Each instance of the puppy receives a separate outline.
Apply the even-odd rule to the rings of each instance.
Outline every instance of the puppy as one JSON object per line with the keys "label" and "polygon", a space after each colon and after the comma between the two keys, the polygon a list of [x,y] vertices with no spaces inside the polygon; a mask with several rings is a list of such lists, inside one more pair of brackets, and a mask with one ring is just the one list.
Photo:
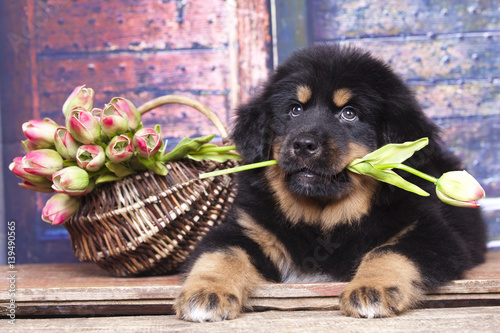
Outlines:
{"label": "puppy", "polygon": [[[238,175],[238,193],[227,221],[207,234],[195,249],[186,265],[187,276],[175,306],[177,314],[182,319],[198,322],[232,319],[237,317],[255,286],[264,281],[299,282],[351,281],[340,296],[340,310],[347,316],[371,318],[393,316],[419,304],[425,293],[453,279],[459,278],[463,272],[484,260],[485,244],[485,226],[478,210],[454,207],[443,204],[436,196],[422,197],[362,175],[352,173],[345,168],[349,163],[388,143],[400,143],[428,136],[430,144],[404,163],[437,177],[444,172],[461,169],[459,163],[442,149],[437,128],[424,114],[410,90],[387,65],[361,50],[328,45],[316,45],[296,52],[271,76],[259,95],[238,110],[232,137],[246,163],[277,159],[277,165],[245,172]],[[401,175],[430,193],[435,193],[434,185],[402,172]]]}

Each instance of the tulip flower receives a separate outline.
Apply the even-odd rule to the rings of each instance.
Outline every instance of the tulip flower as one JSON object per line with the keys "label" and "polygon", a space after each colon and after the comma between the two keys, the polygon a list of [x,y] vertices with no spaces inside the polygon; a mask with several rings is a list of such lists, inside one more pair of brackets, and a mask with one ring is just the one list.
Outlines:
{"label": "tulip flower", "polygon": [[437,196],[444,202],[451,205],[462,207],[478,208],[480,205],[475,201],[485,196],[485,191],[475,179],[466,171],[451,171],[443,174],[435,183]]}
{"label": "tulip flower", "polygon": [[134,148],[131,139],[125,135],[121,135],[119,136],[115,136],[110,142],[106,149],[106,156],[114,163],[118,163],[123,162],[129,160],[133,156],[134,152]]}
{"label": "tulip flower", "polygon": [[77,150],[80,144],[76,141],[66,128],[60,125],[56,130],[54,135],[54,139],[55,147],[58,153],[65,159],[75,159]]}
{"label": "tulip flower", "polygon": [[26,171],[23,166],[22,157],[16,157],[13,161],[9,166],[9,169],[18,177],[32,184],[41,185],[49,185],[49,188],[52,183],[50,180],[45,177],[41,176],[34,175]]}
{"label": "tulip flower", "polygon": [[115,106],[118,111],[122,114],[126,115],[128,122],[128,131],[132,131],[137,129],[141,123],[141,116],[136,108],[133,103],[126,99],[119,97],[114,97],[110,102],[110,104]]}
{"label": "tulip flower", "polygon": [[33,150],[39,149],[38,145],[35,144],[35,143],[28,139],[29,140],[24,140],[21,142],[23,147],[26,152],[29,152]]}
{"label": "tulip flower", "polygon": [[393,168],[404,170],[419,177],[435,184],[438,198],[445,203],[456,206],[463,207],[476,208],[480,206],[476,201],[484,196],[485,192],[476,180],[469,174],[465,171],[453,171],[445,173],[438,179],[430,175],[421,172],[403,164],[401,162],[412,156],[414,152],[422,148],[429,143],[427,138],[423,138],[413,142],[408,142],[401,144],[389,144],[371,153],[360,159],[355,160],[347,167],[350,171],[371,176],[377,179],[391,184],[423,196],[428,196],[429,194],[413,184],[408,182],[392,171]]}
{"label": "tulip flower", "polygon": [[50,223],[53,225],[58,225],[63,223],[70,219],[79,209],[79,203],[78,199],[70,196],[66,194],[58,193],[47,200],[46,204],[42,210],[42,217],[43,221]]}
{"label": "tulip flower", "polygon": [[147,158],[149,158],[155,155],[161,147],[162,143],[161,134],[155,130],[151,128],[142,128],[136,132],[133,138],[133,144],[137,151],[140,156]]}
{"label": "tulip flower", "polygon": [[55,191],[51,188],[52,182],[47,183],[49,184],[41,184],[31,183],[30,181],[24,180],[23,179],[22,183],[17,184],[22,188],[38,192],[45,193],[51,193]]}
{"label": "tulip flower", "polygon": [[127,115],[118,109],[115,105],[111,104],[107,104],[104,109],[100,113],[100,118],[101,128],[104,134],[105,134],[109,137],[114,137],[114,136],[122,134],[126,132],[128,128],[128,124]]}
{"label": "tulip flower", "polygon": [[90,172],[97,172],[100,168],[104,166],[105,160],[105,155],[104,150],[101,146],[95,145],[83,145],[78,148],[76,155],[77,162],[79,167],[83,169]]}
{"label": "tulip flower", "polygon": [[71,166],[60,170],[53,175],[52,179],[53,183],[52,187],[55,191],[59,193],[63,193],[74,196],[79,196],[84,195],[88,193],[93,190],[94,186],[94,181],[90,179],[88,173],[84,170],[76,166]]}
{"label": "tulip flower", "polygon": [[94,93],[93,89],[89,88],[85,88],[85,85],[82,85],[75,88],[63,105],[62,110],[64,115],[67,116],[70,112],[75,106],[79,106],[87,111],[91,111],[93,107],[94,97]]}
{"label": "tulip flower", "polygon": [[44,118],[43,120],[30,120],[29,122],[23,123],[22,128],[25,135],[30,141],[32,145],[37,147],[44,148],[51,148],[54,144],[54,134],[58,125],[52,119],[48,118]]}
{"label": "tulip flower", "polygon": [[100,133],[101,129],[98,121],[92,114],[81,107],[77,106],[71,110],[66,119],[66,125],[67,129],[76,140],[84,144],[90,144],[96,141],[100,137]]}
{"label": "tulip flower", "polygon": [[51,178],[53,173],[63,168],[63,160],[57,151],[50,149],[40,149],[29,152],[22,160],[22,165],[25,171],[31,174],[38,176],[44,177]]}

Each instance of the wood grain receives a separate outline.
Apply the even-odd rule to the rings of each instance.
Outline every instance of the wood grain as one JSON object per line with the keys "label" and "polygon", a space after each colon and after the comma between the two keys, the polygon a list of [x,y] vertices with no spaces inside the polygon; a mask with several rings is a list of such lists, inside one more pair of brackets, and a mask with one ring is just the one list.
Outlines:
{"label": "wood grain", "polygon": [[[345,317],[337,311],[274,311],[246,313],[234,320],[212,323],[191,323],[179,320],[174,316],[136,316],[42,319],[17,319],[15,327],[18,331],[30,331],[43,332],[106,331],[119,328],[121,333],[134,332],[158,332],[162,331],[175,332],[226,332],[230,331],[245,332],[329,332],[333,330],[341,332],[431,332],[453,333],[460,332],[497,332],[500,325],[500,311],[498,307],[473,307],[475,308],[433,309],[423,309],[411,311],[396,317],[370,320]],[[7,327],[7,320],[3,319],[0,323],[3,327]]]}
{"label": "wood grain", "polygon": [[[17,314],[21,316],[66,315],[76,316],[93,315],[163,314],[172,312],[172,305],[181,288],[180,275],[128,278],[119,278],[113,277],[93,264],[51,264],[49,265],[21,265],[17,267],[16,296]],[[451,282],[445,286],[429,294],[422,307],[442,307],[500,305],[500,253],[489,253],[487,262],[466,273],[464,279]],[[281,310],[286,311],[310,309],[330,310],[338,308],[338,296],[348,283],[342,282],[330,283],[284,284],[268,283],[260,285],[250,298],[249,305],[256,310]],[[0,305],[6,305],[9,301],[6,282],[2,280],[2,290],[0,294]],[[1,307],[0,314],[6,314],[6,307]],[[7,277],[7,268],[3,265],[2,270]]]}

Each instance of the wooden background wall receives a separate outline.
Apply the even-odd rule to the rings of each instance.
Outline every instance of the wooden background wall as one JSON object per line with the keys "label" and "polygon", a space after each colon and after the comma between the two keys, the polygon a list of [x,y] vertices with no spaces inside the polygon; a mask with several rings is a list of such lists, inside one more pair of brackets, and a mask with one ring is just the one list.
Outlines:
{"label": "wooden background wall", "polygon": [[[484,203],[491,240],[500,240],[500,98],[498,93],[500,84],[500,1],[459,1],[443,0],[423,1],[373,0],[355,1],[316,0],[20,0],[0,2],[0,96],[2,115],[3,174],[5,190],[5,219],[16,221],[18,230],[18,262],[76,261],[63,228],[53,227],[41,221],[39,214],[46,197],[21,189],[7,167],[14,157],[24,154],[19,143],[23,138],[20,125],[29,119],[49,116],[62,123],[61,105],[74,86],[84,83],[96,90],[96,105],[102,105],[115,96],[129,97],[137,105],[163,94],[181,94],[196,98],[211,107],[227,124],[231,123],[232,109],[253,94],[273,66],[272,59],[279,63],[295,47],[317,42],[327,42],[359,45],[390,62],[413,88],[427,113],[443,127],[444,137],[454,151],[464,158],[466,165],[485,187],[489,198]],[[216,130],[202,117],[185,107],[171,106],[148,114],[145,120],[148,125],[159,123],[172,144],[181,137],[211,133]],[[274,8],[277,40],[271,41],[271,15]]]}
{"label": "wooden background wall", "polygon": [[[40,219],[40,211],[48,197],[18,188],[18,180],[8,170],[8,165],[14,157],[24,155],[20,142],[24,138],[20,126],[29,119],[49,117],[63,124],[62,104],[75,86],[85,84],[96,91],[95,105],[102,105],[115,96],[122,96],[131,100],[138,106],[151,99],[166,94],[179,94],[194,98],[211,107],[226,124],[230,125],[232,108],[247,99],[267,76],[270,65],[270,22],[267,2],[263,0],[236,1],[232,0],[21,0],[0,2],[1,48],[2,59],[0,63],[4,178],[6,198],[5,219],[17,222],[17,260],[23,262],[75,261],[64,228],[51,226]],[[166,106],[142,117],[146,125],[160,124],[164,136],[172,147],[181,137],[213,134],[217,130],[202,116],[192,109],[181,106]]]}

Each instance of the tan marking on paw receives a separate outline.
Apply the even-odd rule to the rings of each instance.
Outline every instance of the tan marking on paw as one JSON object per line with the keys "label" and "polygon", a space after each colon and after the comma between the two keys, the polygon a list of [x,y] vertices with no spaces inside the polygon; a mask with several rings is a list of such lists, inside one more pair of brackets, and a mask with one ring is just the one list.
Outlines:
{"label": "tan marking on paw", "polygon": [[424,292],[422,285],[422,278],[416,266],[406,257],[396,253],[390,252],[381,254],[373,253],[367,254],[360,265],[355,276],[342,293],[340,297],[340,309],[346,316],[369,318],[376,318],[393,316],[409,309],[417,305],[422,299]]}
{"label": "tan marking on paw", "polygon": [[239,247],[232,247],[225,250],[202,254],[196,262],[188,275],[174,306],[178,317],[185,320],[194,322],[217,321],[236,318],[241,311],[250,293],[258,283],[264,280],[250,260],[248,254]]}

